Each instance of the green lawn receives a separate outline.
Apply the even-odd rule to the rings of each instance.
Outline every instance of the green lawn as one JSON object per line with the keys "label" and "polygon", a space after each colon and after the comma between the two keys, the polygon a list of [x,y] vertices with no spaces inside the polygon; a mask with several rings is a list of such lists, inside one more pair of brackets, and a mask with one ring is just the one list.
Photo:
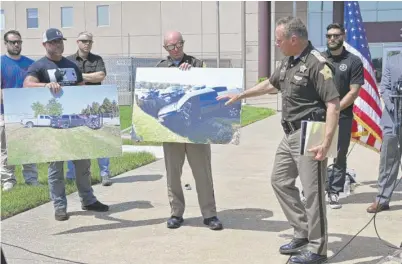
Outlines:
{"label": "green lawn", "polygon": [[[1,218],[4,219],[33,208],[50,201],[48,185],[47,184],[47,171],[48,167],[46,163],[40,163],[38,166],[39,180],[42,186],[36,187],[25,185],[21,170],[21,166],[16,166],[16,175],[18,184],[10,192],[1,192]],[[155,157],[151,153],[143,152],[139,152],[137,153],[125,153],[122,157],[110,159],[110,168],[111,176],[113,177],[122,173],[128,171],[155,161]],[[96,184],[100,182],[100,174],[96,158],[92,162],[91,170],[92,178],[92,183]],[[75,183],[66,183],[66,193],[68,194],[77,191]],[[67,171],[66,161],[64,167],[64,173],[68,172]]]}
{"label": "green lawn", "polygon": [[[244,127],[248,125],[266,118],[277,113],[273,109],[245,105],[242,106],[241,121],[241,126]],[[132,106],[120,106],[121,120],[121,128],[122,130],[131,126]],[[149,142],[143,141],[145,142],[136,142],[135,145],[140,145],[157,146],[162,145],[162,143],[156,142]],[[133,142],[129,139],[122,139],[123,145],[133,145]]]}
{"label": "green lawn", "polygon": [[244,127],[248,125],[266,118],[275,114],[275,110],[268,108],[257,107],[245,105],[243,107],[242,105],[241,122],[241,126]]}

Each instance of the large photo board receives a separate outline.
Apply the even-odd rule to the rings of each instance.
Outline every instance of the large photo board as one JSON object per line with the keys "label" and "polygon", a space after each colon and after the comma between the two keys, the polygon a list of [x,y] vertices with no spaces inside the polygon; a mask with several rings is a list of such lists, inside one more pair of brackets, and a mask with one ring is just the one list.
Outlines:
{"label": "large photo board", "polygon": [[195,68],[185,71],[174,68],[137,68],[136,73],[135,90],[133,108],[133,124],[131,130],[131,137],[134,143],[139,142],[166,142],[212,144],[239,144],[240,134],[241,101],[226,107],[225,100],[216,100],[217,96],[229,93],[238,94],[243,91],[243,68]]}
{"label": "large photo board", "polygon": [[58,94],[54,94],[47,88],[13,88],[3,89],[5,127],[7,148],[7,164],[13,165],[33,163],[87,159],[106,157],[116,157],[122,155],[122,144],[120,132],[120,122],[117,89],[115,85],[92,85],[90,86],[64,86]]}

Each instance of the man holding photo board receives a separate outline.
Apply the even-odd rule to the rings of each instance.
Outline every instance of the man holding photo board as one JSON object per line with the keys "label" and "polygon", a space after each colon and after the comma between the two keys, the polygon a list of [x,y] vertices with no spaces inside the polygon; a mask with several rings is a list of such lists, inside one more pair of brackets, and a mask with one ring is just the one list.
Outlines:
{"label": "man holding photo board", "polygon": [[[62,86],[71,86],[84,85],[83,77],[82,73],[76,64],[62,56],[64,49],[64,38],[62,32],[54,28],[49,28],[43,35],[43,45],[46,50],[46,55],[31,65],[28,70],[27,76],[24,81],[24,87],[42,87],[49,88],[54,96],[61,93]],[[76,183],[83,210],[89,210],[103,212],[110,210],[108,206],[99,202],[93,194],[93,190],[91,184],[91,174],[90,170],[91,162],[89,159],[73,160],[77,176]],[[54,202],[55,214],[56,221],[64,221],[69,219],[67,212],[67,200],[65,190],[65,185],[63,171],[64,161],[49,162],[48,173],[48,180],[51,198]],[[61,76],[60,71],[66,73]]]}
{"label": "man holding photo board", "polygon": [[[216,206],[214,194],[211,161],[211,148],[209,144],[171,143],[164,143],[163,146],[167,176],[168,194],[171,207],[171,216],[167,222],[167,228],[179,228],[184,221],[183,216],[185,208],[185,203],[183,191],[181,184],[182,169],[186,155],[195,180],[199,203],[204,222],[211,230],[219,230],[223,229],[223,225],[217,217]],[[177,67],[182,70],[188,70],[192,67],[206,67],[204,62],[186,54],[183,52],[184,41],[180,32],[174,31],[170,31],[165,34],[164,41],[164,48],[170,54],[167,58],[159,62],[155,67]]]}

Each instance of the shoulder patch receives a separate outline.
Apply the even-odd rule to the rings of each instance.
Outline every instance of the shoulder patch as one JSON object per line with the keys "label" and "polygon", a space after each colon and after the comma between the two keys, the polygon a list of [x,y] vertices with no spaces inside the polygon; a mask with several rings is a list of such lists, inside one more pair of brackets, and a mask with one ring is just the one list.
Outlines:
{"label": "shoulder patch", "polygon": [[325,64],[323,68],[320,72],[323,76],[325,81],[326,80],[331,79],[333,76],[331,69],[329,68],[327,64]]}
{"label": "shoulder patch", "polygon": [[315,50],[311,50],[311,51],[310,53],[314,55],[320,62],[326,62],[327,60],[322,55],[319,51]]}

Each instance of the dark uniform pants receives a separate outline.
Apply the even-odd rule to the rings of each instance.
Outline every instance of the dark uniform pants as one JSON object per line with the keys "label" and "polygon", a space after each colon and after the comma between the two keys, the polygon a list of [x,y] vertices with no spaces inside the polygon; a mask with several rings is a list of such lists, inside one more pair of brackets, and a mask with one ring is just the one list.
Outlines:
{"label": "dark uniform pants", "polygon": [[[292,134],[285,135],[276,151],[275,162],[271,179],[272,186],[284,213],[290,224],[294,229],[294,238],[308,238],[309,242],[307,249],[317,254],[323,255],[327,255],[327,244],[328,240],[326,210],[325,199],[325,183],[327,172],[327,159],[320,161],[313,160],[313,157],[302,156],[299,154],[300,140],[300,129]],[[298,188],[295,185],[296,177],[299,175],[306,199],[306,204],[304,207],[301,201]]]}
{"label": "dark uniform pants", "polygon": [[328,173],[328,184],[327,189],[328,193],[338,194],[343,191],[345,182],[346,171],[347,167],[347,158],[348,150],[350,145],[352,126],[353,118],[340,118],[339,121],[338,151],[336,160],[334,158],[334,163]]}
{"label": "dark uniform pants", "polygon": [[203,218],[208,218],[216,216],[216,207],[214,193],[211,164],[211,148],[209,144],[198,144],[176,143],[164,143],[163,145],[167,175],[168,196],[171,207],[171,215],[180,217],[183,216],[185,208],[185,203],[183,191],[181,184],[182,168],[184,164],[186,154],[190,166],[195,180],[199,204]]}

